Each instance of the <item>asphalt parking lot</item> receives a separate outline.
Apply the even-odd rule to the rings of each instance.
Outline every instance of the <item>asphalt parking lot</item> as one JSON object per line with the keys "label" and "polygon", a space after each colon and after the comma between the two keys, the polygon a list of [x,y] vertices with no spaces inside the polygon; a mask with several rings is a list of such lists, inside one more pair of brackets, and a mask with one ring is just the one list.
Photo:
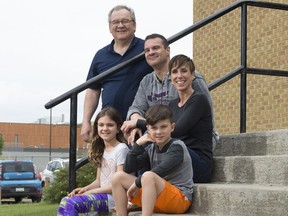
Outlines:
{"label": "asphalt parking lot", "polygon": [[[12,199],[3,199],[1,200],[1,204],[16,204],[14,198],[10,198]],[[25,199],[22,199],[21,203],[32,203],[32,200],[30,199],[23,198]]]}

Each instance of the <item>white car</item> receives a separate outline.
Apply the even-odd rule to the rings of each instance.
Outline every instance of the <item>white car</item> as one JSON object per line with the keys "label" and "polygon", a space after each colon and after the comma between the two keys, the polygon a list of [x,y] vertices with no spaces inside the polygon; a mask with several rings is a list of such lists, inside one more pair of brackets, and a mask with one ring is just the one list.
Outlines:
{"label": "white car", "polygon": [[54,181],[54,173],[62,168],[68,168],[69,166],[69,159],[64,159],[60,158],[58,159],[54,159],[47,163],[46,167],[41,174],[41,184],[43,188],[45,186],[45,182],[49,183],[50,182]]}

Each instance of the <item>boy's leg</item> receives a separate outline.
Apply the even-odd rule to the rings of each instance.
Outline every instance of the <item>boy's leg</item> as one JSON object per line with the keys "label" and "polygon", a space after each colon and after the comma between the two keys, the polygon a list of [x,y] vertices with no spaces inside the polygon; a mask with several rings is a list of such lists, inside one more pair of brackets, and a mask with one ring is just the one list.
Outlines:
{"label": "boy's leg", "polygon": [[175,186],[166,181],[165,182],[165,186],[157,198],[154,209],[154,212],[162,213],[175,214],[182,214],[186,212],[189,208],[191,205],[192,201],[190,200]]}
{"label": "boy's leg", "polygon": [[142,189],[142,215],[145,216],[152,215],[155,203],[158,196],[164,188],[165,186],[165,181],[160,177],[156,174],[154,172],[148,171],[143,174],[141,179]]}
{"label": "boy's leg", "polygon": [[186,212],[191,205],[191,201],[187,199],[185,195],[176,187],[163,179],[156,174],[152,172],[148,171],[143,174],[141,181],[142,187],[139,191],[136,197],[133,198],[131,202],[143,207],[142,208],[142,215],[152,215],[152,212],[165,213],[182,213]]}
{"label": "boy's leg", "polygon": [[127,207],[128,199],[126,193],[128,188],[132,185],[136,178],[135,176],[128,174],[122,171],[119,171],[115,173],[112,178],[112,191],[116,209],[117,216],[123,215],[127,216]]}

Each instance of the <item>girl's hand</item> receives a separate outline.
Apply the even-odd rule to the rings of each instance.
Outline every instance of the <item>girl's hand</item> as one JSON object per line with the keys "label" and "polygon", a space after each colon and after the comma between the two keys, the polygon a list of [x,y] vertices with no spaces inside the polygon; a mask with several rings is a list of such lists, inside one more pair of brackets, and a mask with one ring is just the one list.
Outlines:
{"label": "girl's hand", "polygon": [[74,189],[71,193],[68,194],[68,197],[70,197],[81,194],[85,193],[87,191],[86,188],[86,187],[82,188],[78,188]]}
{"label": "girl's hand", "polygon": [[85,187],[81,188],[78,192],[78,194],[83,194],[89,190]]}

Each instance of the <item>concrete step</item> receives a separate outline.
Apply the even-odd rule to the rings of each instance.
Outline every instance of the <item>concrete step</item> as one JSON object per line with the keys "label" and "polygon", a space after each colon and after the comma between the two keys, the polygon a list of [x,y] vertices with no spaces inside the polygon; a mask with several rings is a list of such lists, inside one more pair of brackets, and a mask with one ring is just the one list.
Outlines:
{"label": "concrete step", "polygon": [[288,155],[269,155],[267,156],[242,156],[214,157],[214,166],[213,173],[212,182],[241,183],[262,184],[284,185],[288,186]]}
{"label": "concrete step", "polygon": [[221,135],[219,141],[216,146],[214,153],[215,156],[239,156],[244,155],[242,156],[263,155],[279,155],[288,154],[288,129],[283,129],[281,130],[274,130],[263,132],[256,132],[237,134],[225,135]]}
{"label": "concrete step", "polygon": [[246,216],[283,216],[288,214],[288,187],[286,186],[259,185],[245,184],[195,184],[192,211],[200,215],[219,216],[239,216],[237,215]]}
{"label": "concrete step", "polygon": [[[192,207],[186,215],[211,216],[272,216],[280,216],[288,215],[288,129],[278,130],[273,131],[226,135],[221,136],[220,140],[216,147],[214,154],[214,170],[212,183],[206,184],[195,184],[194,190]],[[141,211],[129,213],[130,216],[132,215],[136,216],[141,215]],[[166,214],[152,214],[158,216]]]}
{"label": "concrete step", "polygon": [[[200,216],[200,215],[195,213],[189,212],[185,214],[165,214],[153,213],[153,216],[165,216],[163,215],[170,216],[188,216],[186,215]],[[141,211],[137,211],[135,212],[131,212],[127,215],[132,216],[141,216],[142,214],[142,212]]]}

